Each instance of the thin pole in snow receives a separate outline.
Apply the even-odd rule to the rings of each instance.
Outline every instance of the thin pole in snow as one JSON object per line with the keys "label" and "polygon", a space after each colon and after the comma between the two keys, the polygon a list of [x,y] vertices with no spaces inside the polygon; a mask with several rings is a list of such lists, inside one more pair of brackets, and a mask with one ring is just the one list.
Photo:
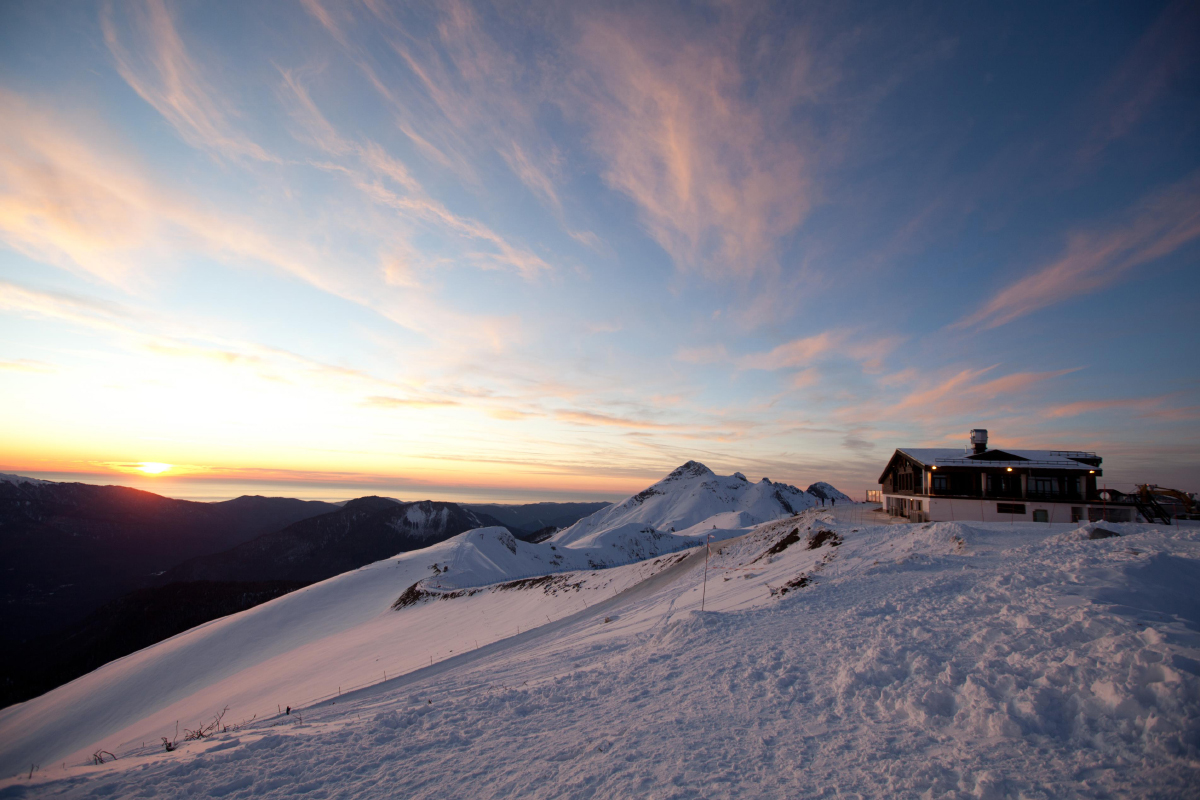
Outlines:
{"label": "thin pole in snow", "polygon": [[702,591],[702,611],[704,610],[706,593],[706,587],[708,564],[711,538],[711,534],[709,534],[706,540],[706,556],[704,576]]}

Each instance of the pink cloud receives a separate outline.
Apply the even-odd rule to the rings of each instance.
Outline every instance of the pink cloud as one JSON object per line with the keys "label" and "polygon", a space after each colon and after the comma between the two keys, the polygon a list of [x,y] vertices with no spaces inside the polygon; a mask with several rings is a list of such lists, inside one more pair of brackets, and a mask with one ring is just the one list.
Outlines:
{"label": "pink cloud", "polygon": [[993,328],[1062,301],[1103,288],[1122,278],[1132,269],[1170,254],[1200,236],[1200,172],[1195,172],[1187,178],[1144,200],[1126,213],[1126,220],[1101,231],[1079,231],[1070,235],[1066,253],[1059,259],[1003,289],[983,306],[953,325],[958,328],[979,326]]}
{"label": "pink cloud", "polygon": [[799,368],[807,366],[815,359],[838,346],[845,338],[845,333],[823,332],[816,335],[796,339],[778,346],[768,352],[751,354],[739,359],[738,366],[744,369],[776,370],[787,368]]}
{"label": "pink cloud", "polygon": [[1133,410],[1148,411],[1159,408],[1168,397],[1123,399],[1093,400],[1072,402],[1045,410],[1042,415],[1052,418],[1061,418],[1077,416],[1082,414],[1114,410]]}
{"label": "pink cloud", "polygon": [[[582,22],[582,34],[571,55],[580,63],[573,80],[576,95],[567,107],[592,126],[591,144],[605,160],[604,181],[633,199],[648,233],[667,251],[680,268],[714,277],[753,274],[773,268],[778,239],[796,229],[813,202],[805,156],[786,132],[788,110],[804,88],[790,85],[762,87],[755,102],[745,99],[745,77],[739,67],[740,34],[747,20],[728,8],[712,28],[685,37],[680,20],[658,18],[652,14],[598,15]],[[786,67],[782,71],[790,78],[796,70]]]}
{"label": "pink cloud", "polygon": [[136,40],[132,47],[127,48],[115,24],[112,3],[102,6],[100,20],[105,41],[115,59],[119,73],[136,92],[162,114],[188,143],[223,155],[245,156],[264,161],[279,160],[234,127],[230,120],[238,113],[230,99],[208,83],[186,47],[163,0],[146,0],[120,4]]}

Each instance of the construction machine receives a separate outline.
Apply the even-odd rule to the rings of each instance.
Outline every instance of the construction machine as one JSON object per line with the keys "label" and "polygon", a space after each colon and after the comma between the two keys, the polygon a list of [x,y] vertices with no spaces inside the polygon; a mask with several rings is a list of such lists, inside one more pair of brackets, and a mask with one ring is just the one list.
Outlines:
{"label": "construction machine", "polygon": [[[1165,524],[1170,524],[1172,518],[1187,519],[1200,519],[1200,504],[1190,495],[1181,491],[1162,487],[1152,484],[1139,484],[1134,497],[1140,513],[1149,521],[1161,520]],[[1182,508],[1182,512],[1168,511],[1159,498],[1169,498],[1165,505],[1174,506],[1178,503]]]}

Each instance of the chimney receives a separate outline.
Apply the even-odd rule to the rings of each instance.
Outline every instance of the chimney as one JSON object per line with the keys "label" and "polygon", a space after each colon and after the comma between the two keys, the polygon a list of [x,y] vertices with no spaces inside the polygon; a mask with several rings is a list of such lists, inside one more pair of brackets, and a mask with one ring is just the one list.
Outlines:
{"label": "chimney", "polygon": [[970,432],[970,441],[973,446],[974,454],[984,453],[987,449],[988,433],[986,429],[972,429]]}

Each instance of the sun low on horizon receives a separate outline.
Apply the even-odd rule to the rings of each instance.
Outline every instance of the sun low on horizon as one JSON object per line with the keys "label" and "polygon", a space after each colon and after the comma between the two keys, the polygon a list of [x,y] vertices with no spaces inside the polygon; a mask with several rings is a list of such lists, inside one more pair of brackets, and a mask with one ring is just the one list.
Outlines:
{"label": "sun low on horizon", "polygon": [[136,0],[77,4],[5,3],[0,18],[0,472],[97,483],[131,482],[171,496],[217,499],[261,493],[328,499],[374,494],[473,500],[614,500],[635,493],[687,461],[803,487],[822,480],[856,497],[876,484],[896,447],[963,447],[969,429],[988,428],[997,447],[1098,452],[1109,484],[1127,491],[1140,482],[1200,491],[1200,314],[1200,80],[1200,11],[1194,3],[1004,4],[963,12],[953,2],[905,9],[867,4],[537,3],[527,9],[470,0],[349,4],[318,0],[263,5]]}

